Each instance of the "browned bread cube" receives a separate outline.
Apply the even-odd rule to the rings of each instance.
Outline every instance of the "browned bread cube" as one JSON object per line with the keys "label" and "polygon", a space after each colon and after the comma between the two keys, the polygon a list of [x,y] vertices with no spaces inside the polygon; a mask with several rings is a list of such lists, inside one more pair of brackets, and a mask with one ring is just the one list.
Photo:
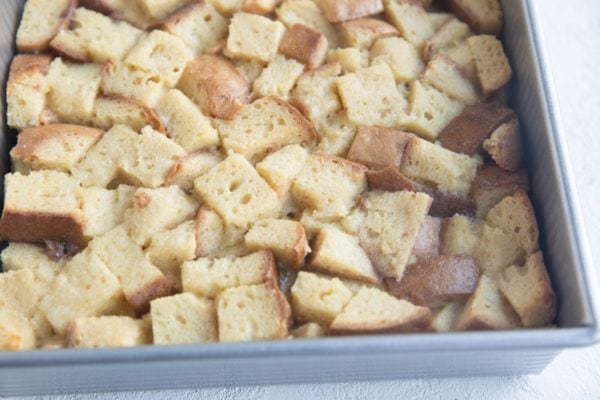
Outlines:
{"label": "browned bread cube", "polygon": [[523,153],[523,147],[519,127],[518,119],[515,118],[498,126],[492,133],[489,138],[483,142],[483,147],[490,155],[497,165],[504,169],[513,172],[520,170]]}
{"label": "browned bread cube", "polygon": [[339,29],[347,46],[369,49],[378,38],[397,35],[400,33],[393,25],[379,19],[373,18],[360,18],[342,22],[339,25]]}
{"label": "browned bread cube", "polygon": [[349,151],[346,157],[347,159],[364,165],[372,169],[379,169],[391,166],[400,166],[406,145],[413,134],[401,131],[397,129],[359,126]]}
{"label": "browned bread cube", "polygon": [[31,0],[26,2],[23,10],[23,14],[16,36],[16,43],[18,52],[42,52],[48,50],[48,45],[55,35],[64,27],[76,5],[77,0],[57,0],[53,1],[41,0]]}
{"label": "browned bread cube", "polygon": [[392,279],[386,280],[390,292],[396,297],[405,299],[415,304],[433,307],[438,307],[447,302],[459,299],[466,299],[475,290],[479,277],[479,268],[475,259],[469,256],[458,255],[454,256],[442,255],[427,258],[410,265],[405,269],[403,277],[400,281]]}
{"label": "browned bread cube", "polygon": [[426,43],[423,49],[424,58],[427,60],[431,60],[437,53],[445,53],[449,50],[457,46],[472,34],[469,28],[465,23],[461,22],[455,18],[449,18]]}
{"label": "browned bread cube", "polygon": [[483,165],[478,171],[473,183],[470,195],[477,204],[477,215],[481,217],[485,216],[489,210],[502,200],[506,196],[511,195],[518,189],[528,193],[529,187],[529,180],[526,171],[522,170],[515,172],[509,172],[493,165]]}
{"label": "browned bread cube", "polygon": [[512,70],[508,59],[505,53],[501,42],[493,36],[489,35],[479,35],[471,37],[467,40],[472,52],[475,63],[480,85],[484,96],[490,96],[510,81],[512,74]]}
{"label": "browned bread cube", "polygon": [[295,24],[285,32],[279,46],[279,52],[304,64],[311,69],[316,67],[324,62],[328,46],[326,37],[318,31],[301,24]]}
{"label": "browned bread cube", "polygon": [[466,22],[474,30],[479,33],[485,33],[497,35],[502,31],[502,21],[503,17],[502,8],[499,0],[445,0],[446,4],[452,12],[459,16],[459,18]]}
{"label": "browned bread cube", "polygon": [[317,4],[311,0],[299,0],[297,1],[284,1],[282,5],[276,10],[277,17],[289,28],[295,24],[300,24],[305,25],[322,33],[326,36],[330,48],[337,48],[340,44],[339,34],[335,26],[328,21]]}
{"label": "browned bread cube", "polygon": [[324,14],[328,21],[333,22],[340,22],[379,13],[383,11],[383,5],[381,0],[323,0],[319,2]]}
{"label": "browned bread cube", "polygon": [[429,84],[454,99],[466,104],[470,104],[476,102],[479,96],[475,87],[467,77],[462,72],[457,64],[451,59],[445,55],[440,54],[435,56],[427,65],[423,75],[423,82]]}

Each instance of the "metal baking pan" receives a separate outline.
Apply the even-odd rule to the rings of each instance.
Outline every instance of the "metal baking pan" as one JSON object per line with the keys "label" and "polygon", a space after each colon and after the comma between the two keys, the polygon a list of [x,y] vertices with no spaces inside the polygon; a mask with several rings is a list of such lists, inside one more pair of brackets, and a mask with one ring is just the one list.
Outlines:
{"label": "metal baking pan", "polygon": [[[600,335],[599,295],[592,260],[583,229],[582,220],[547,67],[536,12],[539,2],[532,0],[505,0],[505,45],[515,72],[511,88],[512,105],[517,109],[525,134],[528,167],[532,180],[531,194],[541,228],[541,244],[558,299],[558,328],[496,332],[476,332],[343,337],[308,340],[131,348],[88,350],[44,350],[0,353],[0,396],[47,394],[53,393],[190,388],[214,386],[395,379],[422,377],[537,374],[564,348],[590,345],[598,340]],[[14,33],[23,0],[3,0],[0,21],[0,67],[4,77],[13,52]],[[8,168],[7,144],[15,139],[2,135],[0,145],[4,168]],[[0,118],[5,118],[2,108]]]}

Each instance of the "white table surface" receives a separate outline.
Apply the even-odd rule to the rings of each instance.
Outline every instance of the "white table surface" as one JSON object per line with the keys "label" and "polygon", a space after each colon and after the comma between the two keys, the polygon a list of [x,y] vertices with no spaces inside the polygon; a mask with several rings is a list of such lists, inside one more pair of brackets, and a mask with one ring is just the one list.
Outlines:
{"label": "white table surface", "polygon": [[[101,394],[48,397],[55,400],[92,399],[112,399],[123,400],[146,399],[255,399],[296,399],[305,400],[314,398],[343,399],[371,398],[376,399],[398,398],[417,399],[559,399],[600,399],[600,345],[590,348],[563,351],[546,369],[541,375],[533,376],[482,378],[424,379],[367,383],[362,382],[335,384],[271,386],[263,387],[239,387],[197,390]],[[596,266],[600,266],[600,250],[595,245],[600,243],[600,178],[600,70],[600,0],[534,0],[544,4],[541,19],[560,108],[567,138],[568,147]]]}

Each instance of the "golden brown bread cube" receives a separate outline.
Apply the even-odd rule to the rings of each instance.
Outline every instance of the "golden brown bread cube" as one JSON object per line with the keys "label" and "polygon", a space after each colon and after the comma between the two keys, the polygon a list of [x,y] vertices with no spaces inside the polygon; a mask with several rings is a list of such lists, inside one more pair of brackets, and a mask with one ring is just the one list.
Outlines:
{"label": "golden brown bread cube", "polygon": [[382,20],[374,18],[359,18],[342,22],[338,25],[341,33],[347,46],[369,49],[378,38],[392,36],[399,34],[398,30],[392,25]]}
{"label": "golden brown bread cube", "polygon": [[479,33],[485,33],[497,35],[501,33],[503,21],[503,14],[501,5],[499,0],[445,0],[445,3],[453,13],[455,13],[459,18],[467,23],[474,30]]}
{"label": "golden brown bread cube", "polygon": [[467,41],[471,49],[475,63],[480,85],[484,96],[490,96],[510,81],[512,74],[512,70],[508,59],[505,53],[501,42],[493,36],[489,35],[478,35],[469,38]]}
{"label": "golden brown bread cube", "polygon": [[413,134],[396,129],[390,128],[383,128],[363,126],[359,126],[351,146],[346,157],[347,159],[364,165],[372,169],[378,170],[390,166],[400,166],[406,145]]}
{"label": "golden brown bread cube", "polygon": [[526,171],[522,170],[514,172],[509,172],[499,167],[492,165],[485,165],[479,168],[471,189],[470,196],[477,204],[477,215],[481,217],[485,216],[487,212],[506,196],[511,195],[518,189],[528,193],[529,189],[529,179]]}
{"label": "golden brown bread cube", "polygon": [[279,46],[279,52],[304,64],[310,69],[317,67],[324,62],[328,46],[326,37],[318,31],[301,24],[295,24],[285,32]]}
{"label": "golden brown bread cube", "polygon": [[489,138],[483,142],[483,148],[487,151],[498,166],[508,171],[515,172],[520,169],[523,156],[523,148],[518,120],[516,117],[502,124],[493,131]]}
{"label": "golden brown bread cube", "polygon": [[319,5],[328,21],[333,22],[341,22],[366,16],[379,13],[383,11],[383,5],[381,0],[322,0]]}

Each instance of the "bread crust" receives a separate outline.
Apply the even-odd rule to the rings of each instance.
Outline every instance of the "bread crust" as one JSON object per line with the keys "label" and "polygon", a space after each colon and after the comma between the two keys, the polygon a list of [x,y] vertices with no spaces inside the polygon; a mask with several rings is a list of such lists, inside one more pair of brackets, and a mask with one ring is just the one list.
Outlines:
{"label": "bread crust", "polygon": [[404,150],[409,140],[415,135],[396,129],[375,127],[359,126],[351,146],[346,157],[349,160],[365,165],[370,168],[375,169],[384,169],[390,166],[400,166],[402,161]]}
{"label": "bread crust", "polygon": [[325,59],[327,48],[327,40],[323,34],[318,31],[301,24],[295,24],[284,34],[279,46],[279,52],[306,65],[308,68],[312,69],[322,64]]}
{"label": "bread crust", "polygon": [[381,0],[323,0],[320,5],[326,17],[329,22],[341,22],[366,16],[379,13],[383,11],[383,4]]}
{"label": "bread crust", "polygon": [[333,335],[347,335],[384,333],[410,333],[430,331],[431,329],[432,314],[429,308],[423,307],[419,307],[417,313],[409,320],[393,326],[372,326],[368,327],[362,326],[353,326],[338,324],[329,326],[328,334]]}
{"label": "bread crust", "polygon": [[148,283],[143,287],[139,288],[135,293],[126,293],[126,297],[128,302],[131,306],[136,316],[139,317],[149,312],[150,308],[150,302],[154,299],[172,294],[173,290],[171,283],[167,277],[160,275],[152,281]]}
{"label": "bread crust", "polygon": [[347,45],[353,45],[352,41],[353,34],[357,31],[368,31],[371,37],[368,44],[372,45],[377,39],[382,37],[398,35],[399,31],[392,25],[379,19],[373,18],[360,18],[342,22],[338,25]]}
{"label": "bread crust", "polygon": [[523,155],[523,147],[517,117],[500,125],[483,144],[484,149],[488,152],[497,165],[506,170],[514,172],[520,169]]}
{"label": "bread crust", "polygon": [[17,52],[29,53],[40,52],[48,50],[50,42],[59,31],[68,25],[70,17],[77,5],[77,0],[70,0],[66,5],[66,7],[60,11],[58,20],[57,20],[55,25],[48,31],[48,35],[42,40],[34,42],[31,42],[16,40]]}
{"label": "bread crust", "polygon": [[[117,105],[121,104],[136,108],[139,112],[139,113],[153,129],[161,133],[166,134],[166,128],[162,122],[158,114],[151,108],[134,99],[118,95],[110,94],[112,95],[102,95],[97,98],[100,100],[104,99],[106,100],[117,103]],[[107,129],[111,129],[108,126]]]}
{"label": "bread crust", "polygon": [[83,233],[83,227],[84,223],[82,215],[78,213],[59,214],[44,212],[31,212],[11,210],[5,207],[0,222],[0,237],[4,240],[18,242],[43,243],[47,240],[68,242],[83,247],[85,246],[85,241]]}

